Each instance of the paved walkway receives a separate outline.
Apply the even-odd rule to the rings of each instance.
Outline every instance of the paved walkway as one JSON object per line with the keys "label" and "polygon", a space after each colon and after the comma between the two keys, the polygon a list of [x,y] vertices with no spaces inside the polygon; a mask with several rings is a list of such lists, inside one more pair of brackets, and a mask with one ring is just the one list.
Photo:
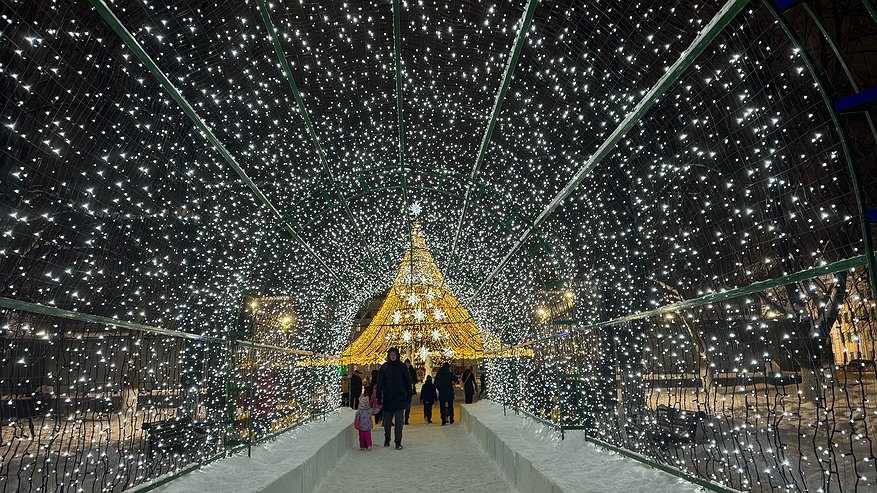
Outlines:
{"label": "paved walkway", "polygon": [[[370,491],[409,493],[445,491],[472,491],[480,493],[502,493],[515,491],[505,479],[498,468],[480,448],[459,421],[455,425],[442,426],[434,408],[434,424],[413,424],[404,428],[403,437],[403,450],[399,451],[392,447],[383,448],[383,427],[373,430],[374,448],[370,451],[351,450],[346,457],[314,490],[319,493]],[[421,418],[412,412],[412,423],[422,423]],[[356,433],[351,424],[351,433]]]}

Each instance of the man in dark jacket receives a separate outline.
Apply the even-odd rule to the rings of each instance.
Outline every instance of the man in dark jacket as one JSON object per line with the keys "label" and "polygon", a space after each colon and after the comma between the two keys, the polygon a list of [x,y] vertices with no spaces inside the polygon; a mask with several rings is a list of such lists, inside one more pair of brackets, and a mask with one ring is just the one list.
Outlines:
{"label": "man in dark jacket", "polygon": [[457,376],[450,371],[449,363],[445,362],[440,371],[436,374],[435,385],[439,395],[440,412],[442,421],[442,426],[446,425],[449,417],[450,424],[454,424],[454,389],[453,385],[458,382]]}
{"label": "man in dark jacket", "polygon": [[354,410],[358,408],[358,403],[359,399],[362,395],[363,387],[363,382],[358,369],[352,375],[350,384],[351,406]]}
{"label": "man in dark jacket", "polygon": [[465,403],[469,404],[473,403],[474,394],[478,389],[474,373],[470,367],[465,370],[462,378],[463,382],[465,399]]}
{"label": "man in dark jacket", "polygon": [[402,436],[404,412],[412,397],[412,384],[409,372],[405,364],[400,361],[400,355],[397,348],[393,347],[388,350],[386,362],[382,365],[378,377],[377,389],[378,403],[383,406],[385,437],[384,447],[389,447],[391,430],[395,422],[395,439],[396,449],[402,450]]}

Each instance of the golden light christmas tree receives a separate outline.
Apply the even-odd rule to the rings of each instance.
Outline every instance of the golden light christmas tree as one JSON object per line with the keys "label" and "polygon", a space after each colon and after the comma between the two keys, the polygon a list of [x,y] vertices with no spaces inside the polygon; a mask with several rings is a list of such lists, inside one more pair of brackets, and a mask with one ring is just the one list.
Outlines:
{"label": "golden light christmas tree", "polygon": [[412,223],[412,243],[404,255],[393,284],[381,307],[369,325],[352,344],[344,350],[343,359],[345,363],[368,364],[384,361],[389,347],[398,347],[403,354],[418,357],[425,362],[435,362],[453,359],[469,359],[480,358],[484,355],[485,345],[493,347],[494,338],[481,333],[467,310],[450,291],[425,242],[418,220]]}

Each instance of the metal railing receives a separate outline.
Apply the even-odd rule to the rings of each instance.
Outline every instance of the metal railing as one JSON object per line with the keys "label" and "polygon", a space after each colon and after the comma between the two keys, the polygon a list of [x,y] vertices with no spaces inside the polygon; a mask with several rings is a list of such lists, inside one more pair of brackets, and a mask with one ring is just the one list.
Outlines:
{"label": "metal railing", "polygon": [[0,443],[0,492],[14,492],[83,490],[113,492],[139,487],[147,490],[195,466],[243,449],[338,407],[339,387],[336,367],[310,365],[314,354],[237,340],[150,331],[148,325],[134,328],[11,309],[0,312],[0,341],[3,361],[0,377]]}
{"label": "metal railing", "polygon": [[706,304],[676,304],[670,309],[610,324],[577,323],[578,328],[525,344],[533,356],[486,359],[492,399],[517,412],[527,414],[562,431],[583,430],[588,440],[622,451],[652,465],[671,469],[692,480],[711,482],[711,488],[756,491],[873,491],[877,477],[874,442],[876,407],[871,397],[877,389],[877,312],[871,301],[868,270],[856,268],[791,281]]}

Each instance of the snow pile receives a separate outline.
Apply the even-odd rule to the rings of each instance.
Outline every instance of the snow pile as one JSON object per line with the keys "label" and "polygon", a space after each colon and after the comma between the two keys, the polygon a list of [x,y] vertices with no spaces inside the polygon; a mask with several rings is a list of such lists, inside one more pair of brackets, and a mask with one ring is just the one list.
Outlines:
{"label": "snow pile", "polygon": [[163,493],[182,493],[220,491],[232,491],[236,493],[277,491],[292,492],[312,491],[317,482],[336,465],[339,460],[351,449],[353,440],[353,411],[345,408],[329,415],[324,419],[318,419],[282,434],[270,441],[254,446],[250,458],[244,452],[231,457],[220,459],[154,490]]}
{"label": "snow pile", "polygon": [[520,491],[547,492],[553,491],[614,493],[645,492],[651,493],[670,492],[690,492],[701,491],[700,487],[682,479],[610,451],[602,449],[585,440],[582,432],[566,433],[566,440],[561,440],[557,432],[542,424],[523,416],[516,416],[510,411],[505,416],[501,406],[489,401],[483,401],[462,407],[462,420],[476,437],[476,441],[493,457]]}

